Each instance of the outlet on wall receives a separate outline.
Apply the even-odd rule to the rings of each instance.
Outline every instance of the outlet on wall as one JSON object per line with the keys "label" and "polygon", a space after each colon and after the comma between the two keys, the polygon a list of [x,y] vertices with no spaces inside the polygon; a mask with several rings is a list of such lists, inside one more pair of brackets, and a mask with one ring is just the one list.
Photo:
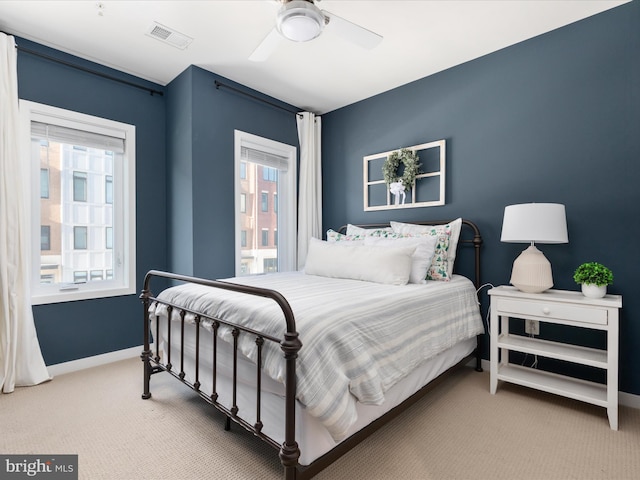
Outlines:
{"label": "outlet on wall", "polygon": [[525,332],[526,334],[535,335],[539,335],[539,321],[533,320],[525,320]]}

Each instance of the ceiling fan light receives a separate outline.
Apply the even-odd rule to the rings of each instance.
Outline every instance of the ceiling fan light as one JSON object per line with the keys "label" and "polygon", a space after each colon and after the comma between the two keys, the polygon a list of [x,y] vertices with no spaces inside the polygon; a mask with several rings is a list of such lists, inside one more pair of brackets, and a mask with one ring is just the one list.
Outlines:
{"label": "ceiling fan light", "polygon": [[322,13],[314,4],[304,0],[292,0],[282,6],[277,17],[277,30],[287,39],[298,42],[305,42],[314,39],[321,33],[325,23],[325,19]]}

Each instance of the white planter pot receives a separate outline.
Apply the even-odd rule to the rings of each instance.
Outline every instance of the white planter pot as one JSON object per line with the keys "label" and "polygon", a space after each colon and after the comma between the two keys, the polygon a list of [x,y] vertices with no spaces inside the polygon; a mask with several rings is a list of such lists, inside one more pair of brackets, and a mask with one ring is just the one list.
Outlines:
{"label": "white planter pot", "polygon": [[591,298],[601,298],[605,296],[607,291],[607,285],[599,286],[592,284],[582,284],[582,292],[584,296]]}

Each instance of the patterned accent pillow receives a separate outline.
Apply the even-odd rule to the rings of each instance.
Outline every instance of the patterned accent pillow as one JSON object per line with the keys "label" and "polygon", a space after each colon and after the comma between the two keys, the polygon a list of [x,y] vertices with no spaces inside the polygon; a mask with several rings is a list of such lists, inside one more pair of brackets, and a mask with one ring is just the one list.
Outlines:
{"label": "patterned accent pillow", "polygon": [[[434,253],[427,274],[427,280],[444,281],[450,281],[453,267],[449,259],[449,251],[452,228],[450,223],[446,225],[428,226],[420,226],[419,231],[406,229],[401,233],[396,231],[384,234],[384,238],[396,238],[411,237],[423,235],[428,235],[437,237]],[[407,224],[399,224],[396,222],[390,222],[395,231],[395,225],[409,225]]]}
{"label": "patterned accent pillow", "polygon": [[430,268],[427,275],[427,279],[442,281],[450,281],[453,267],[453,263],[449,258],[451,231],[450,225],[446,225],[447,229],[435,229],[429,234],[437,236],[438,239],[436,245]]}
{"label": "patterned accent pillow", "polygon": [[332,243],[335,242],[343,242],[349,245],[364,245],[364,235],[348,235],[342,234],[331,229],[326,232],[327,241]]}
{"label": "patterned accent pillow", "polygon": [[351,235],[374,236],[377,232],[384,231],[391,232],[393,231],[391,227],[375,228],[366,229],[352,224],[347,224],[346,235],[350,236]]}
{"label": "patterned accent pillow", "polygon": [[447,225],[439,225],[435,226],[403,223],[399,222],[389,222],[395,232],[414,235],[426,232],[431,232],[433,228],[440,229],[450,229],[449,247],[447,254],[448,265],[447,266],[447,272],[449,279],[453,273],[454,264],[457,253],[457,247],[462,227],[462,218],[458,218],[452,221]]}

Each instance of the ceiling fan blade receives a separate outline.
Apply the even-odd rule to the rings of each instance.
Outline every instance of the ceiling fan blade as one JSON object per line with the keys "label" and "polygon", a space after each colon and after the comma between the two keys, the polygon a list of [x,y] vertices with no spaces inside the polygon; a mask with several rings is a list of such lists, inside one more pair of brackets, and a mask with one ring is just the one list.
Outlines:
{"label": "ceiling fan blade", "polygon": [[345,39],[366,49],[371,49],[377,46],[382,41],[383,37],[367,29],[342,18],[325,10],[321,11],[329,20],[327,27],[334,31]]}
{"label": "ceiling fan blade", "polygon": [[276,50],[280,43],[282,38],[275,27],[274,27],[258,46],[256,48],[249,57],[249,61],[258,62],[266,61],[271,54]]}

